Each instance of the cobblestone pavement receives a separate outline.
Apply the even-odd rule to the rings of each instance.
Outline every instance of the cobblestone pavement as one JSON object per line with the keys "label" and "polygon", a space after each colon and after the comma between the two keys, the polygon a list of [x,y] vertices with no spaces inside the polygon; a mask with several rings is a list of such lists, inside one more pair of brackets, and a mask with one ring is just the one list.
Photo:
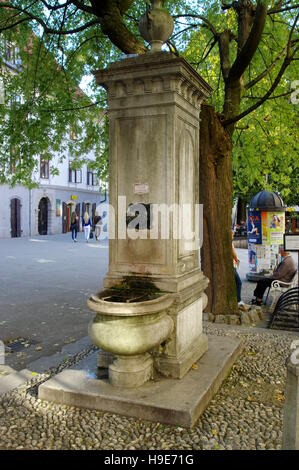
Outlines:
{"label": "cobblestone pavement", "polygon": [[288,354],[290,344],[294,338],[298,338],[298,334],[224,325],[204,324],[207,334],[231,336],[236,336],[244,340],[245,348],[223,385],[193,429],[155,423],[112,414],[47,403],[37,399],[37,385],[70,364],[77,361],[94,349],[90,347],[69,361],[47,373],[35,376],[27,386],[10,393],[0,399],[0,449],[110,449],[114,450],[129,449],[195,449],[281,449],[282,422],[285,380],[285,360]]}
{"label": "cobblestone pavement", "polygon": [[29,363],[43,356],[48,356],[60,351],[64,346],[77,340],[87,334],[87,326],[94,314],[86,307],[86,298],[101,288],[103,277],[108,267],[108,241],[96,242],[94,238],[86,245],[82,232],[78,234],[79,243],[73,243],[69,233],[67,234],[7,239],[0,240],[0,326],[0,339],[10,347],[14,341],[18,341],[20,346],[17,350],[12,349],[12,353],[7,354],[6,359],[7,364],[18,370],[27,367]]}

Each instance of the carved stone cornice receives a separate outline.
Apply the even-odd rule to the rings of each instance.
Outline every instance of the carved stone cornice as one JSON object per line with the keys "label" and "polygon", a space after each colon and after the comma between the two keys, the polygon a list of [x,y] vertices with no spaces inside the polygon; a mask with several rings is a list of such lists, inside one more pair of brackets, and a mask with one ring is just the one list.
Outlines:
{"label": "carved stone cornice", "polygon": [[94,72],[97,83],[105,88],[108,93],[109,100],[134,96],[143,96],[169,92],[175,92],[195,107],[198,108],[204,99],[208,98],[212,91],[212,89],[183,58],[177,58],[172,54],[160,52],[126,59],[109,65],[107,69]]}

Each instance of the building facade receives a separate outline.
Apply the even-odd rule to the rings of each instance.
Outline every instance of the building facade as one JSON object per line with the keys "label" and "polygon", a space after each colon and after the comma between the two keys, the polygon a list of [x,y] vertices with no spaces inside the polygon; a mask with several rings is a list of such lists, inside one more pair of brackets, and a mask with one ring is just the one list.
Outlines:
{"label": "building facade", "polygon": [[[86,162],[81,168],[76,169],[72,168],[72,155],[66,154],[62,162],[58,156],[48,161],[37,155],[37,168],[32,177],[37,187],[33,189],[29,189],[24,186],[18,185],[11,187],[7,184],[0,185],[0,238],[56,234],[69,232],[70,228],[71,213],[75,211],[81,220],[83,215],[86,210],[93,221],[97,207],[101,204],[106,204],[106,187],[101,185],[94,170],[89,167],[89,162],[95,161],[95,154],[91,152],[85,156]],[[7,42],[2,52],[2,65],[10,73],[17,73],[21,66],[19,51],[15,45]],[[3,82],[0,82],[0,104],[4,102]],[[52,167],[58,169],[58,175],[50,172]],[[75,138],[66,131],[66,139]]]}
{"label": "building facade", "polygon": [[[56,234],[69,232],[70,228],[71,213],[75,211],[79,217],[80,221],[85,211],[89,212],[92,222],[98,206],[107,204],[107,195],[106,190],[100,190],[99,182],[94,171],[90,170],[87,162],[81,169],[73,170],[71,166],[71,157],[66,157],[62,164],[54,160],[50,162],[44,161],[40,158],[38,171],[34,178],[39,185],[38,188],[31,189],[18,185],[12,188],[8,184],[0,185],[0,238]],[[59,175],[51,176],[51,164],[59,169]],[[93,155],[89,154],[89,161],[93,161]]]}

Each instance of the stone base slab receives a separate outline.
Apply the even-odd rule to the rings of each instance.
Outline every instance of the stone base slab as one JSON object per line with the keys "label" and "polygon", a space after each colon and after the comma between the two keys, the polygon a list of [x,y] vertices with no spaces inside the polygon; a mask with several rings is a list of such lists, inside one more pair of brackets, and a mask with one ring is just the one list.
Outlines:
{"label": "stone base slab", "polygon": [[235,338],[227,337],[209,336],[209,350],[182,379],[159,377],[146,383],[137,389],[124,389],[112,386],[106,378],[98,378],[97,361],[97,353],[93,354],[72,368],[63,371],[43,384],[39,388],[39,398],[45,400],[61,404],[99,410],[152,421],[188,427],[192,426],[201,415],[227,375],[233,364],[243,349],[241,341]]}

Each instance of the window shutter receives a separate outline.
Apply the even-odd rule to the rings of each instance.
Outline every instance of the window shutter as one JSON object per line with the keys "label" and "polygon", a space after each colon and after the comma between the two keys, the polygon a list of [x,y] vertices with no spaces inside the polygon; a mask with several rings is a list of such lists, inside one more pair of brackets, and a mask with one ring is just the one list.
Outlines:
{"label": "window shutter", "polygon": [[21,207],[20,200],[18,199],[16,199],[16,235],[17,237],[21,237]]}
{"label": "window shutter", "polygon": [[10,201],[11,211],[11,236],[12,238],[16,237],[16,226],[15,221],[16,217],[15,204],[15,199],[13,199]]}
{"label": "window shutter", "polygon": [[67,231],[67,205],[64,201],[62,204],[63,209],[62,220],[62,233],[66,233]]}
{"label": "window shutter", "polygon": [[96,203],[93,203],[92,206],[92,224],[94,225],[95,216],[96,208]]}
{"label": "window shutter", "polygon": [[[82,206],[82,218],[84,216],[86,209],[86,205],[83,201]],[[83,228],[82,226],[82,231],[83,229]],[[82,224],[83,225],[83,221]]]}

